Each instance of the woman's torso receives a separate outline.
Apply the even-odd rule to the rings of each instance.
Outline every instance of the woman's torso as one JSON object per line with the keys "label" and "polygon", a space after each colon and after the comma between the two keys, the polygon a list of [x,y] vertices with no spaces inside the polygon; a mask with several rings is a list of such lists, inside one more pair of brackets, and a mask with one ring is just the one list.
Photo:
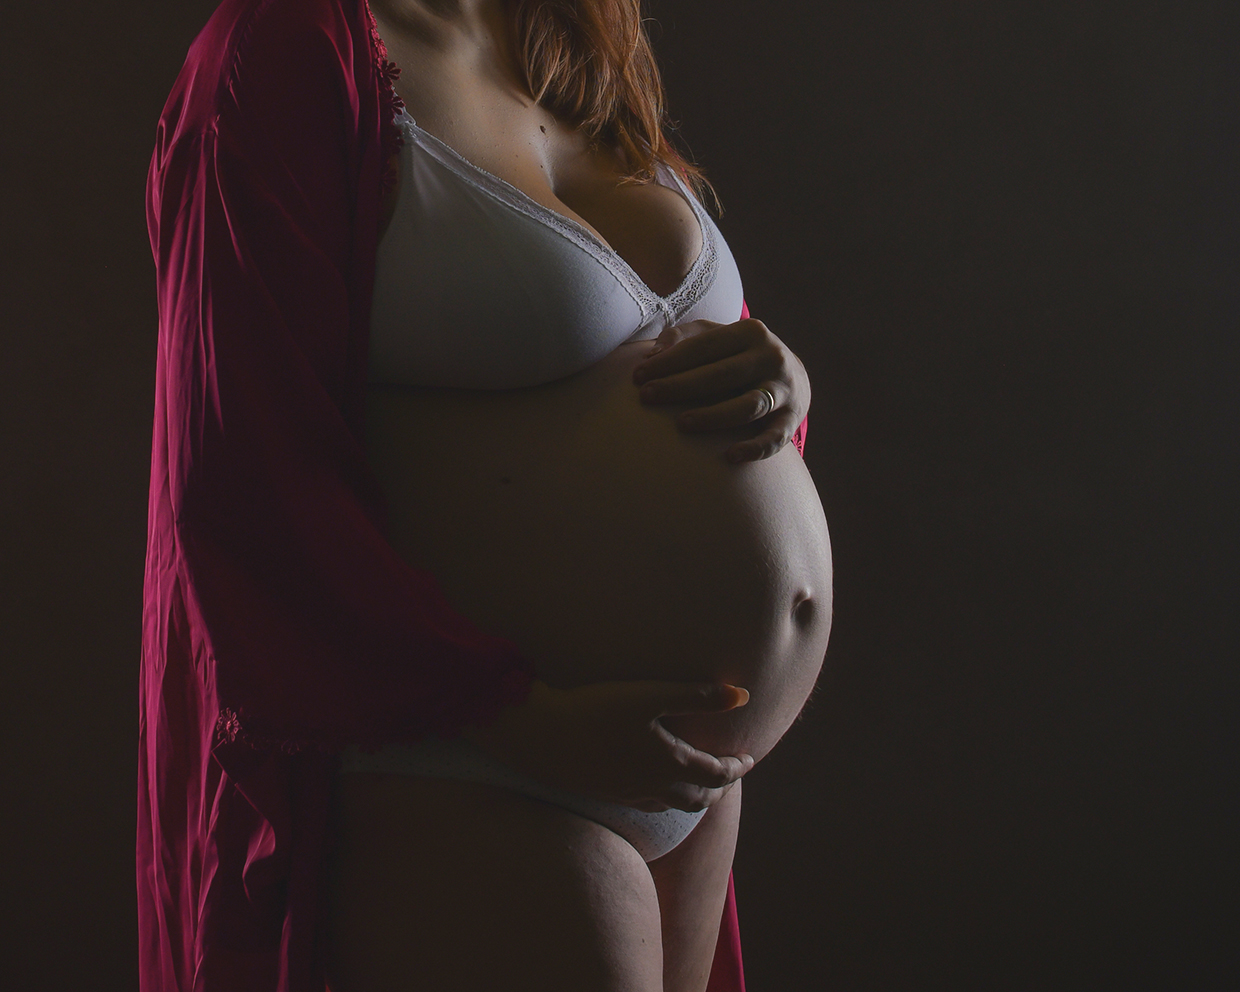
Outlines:
{"label": "woman's torso", "polygon": [[[830,625],[831,571],[826,524],[813,482],[792,446],[762,462],[734,467],[721,457],[728,443],[757,433],[755,426],[698,437],[681,433],[672,422],[676,407],[644,407],[630,374],[649,344],[629,340],[576,374],[515,390],[436,388],[388,383],[373,385],[368,396],[368,454],[387,498],[391,539],[407,561],[436,575],[453,606],[484,629],[514,639],[549,684],[571,685],[615,679],[726,680],[750,689],[751,704],[733,714],[666,721],[695,745],[721,754],[746,749],[759,758],[784,734],[817,679]],[[381,19],[380,29],[402,71],[398,92],[421,127],[465,159],[594,234],[657,294],[671,293],[699,259],[706,233],[683,194],[664,185],[618,186],[619,163],[521,94],[509,75],[492,78]],[[451,328],[417,326],[410,334],[451,334]],[[713,318],[728,323],[740,313],[718,314]]]}

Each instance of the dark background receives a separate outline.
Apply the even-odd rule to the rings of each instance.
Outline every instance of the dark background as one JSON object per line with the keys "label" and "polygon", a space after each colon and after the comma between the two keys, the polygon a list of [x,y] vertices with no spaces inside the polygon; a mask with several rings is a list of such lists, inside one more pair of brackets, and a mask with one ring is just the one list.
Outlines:
{"label": "dark background", "polygon": [[[658,0],[654,33],[683,137],[717,184],[752,310],[803,357],[815,387],[807,456],[833,528],[838,616],[818,700],[750,780],[735,877],[752,991],[1198,989],[1239,987],[1233,711],[1236,700],[1240,278],[1237,48],[1240,8],[1235,2],[1065,0],[776,3]],[[3,436],[3,641],[9,793],[4,829],[5,983],[20,989],[136,988],[133,846],[141,587],[156,321],[142,191],[157,115],[189,42],[214,7],[213,1],[29,4],[7,11],[3,45],[4,335],[0,413]]]}

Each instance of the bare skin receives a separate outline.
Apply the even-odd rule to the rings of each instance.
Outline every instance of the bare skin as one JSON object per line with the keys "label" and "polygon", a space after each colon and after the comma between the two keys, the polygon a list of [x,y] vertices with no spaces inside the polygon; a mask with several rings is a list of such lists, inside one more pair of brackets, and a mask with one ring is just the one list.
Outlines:
{"label": "bare skin", "polygon": [[701,233],[691,208],[677,192],[657,184],[616,187],[624,165],[616,149],[590,148],[586,136],[535,103],[526,91],[510,56],[503,11],[498,0],[462,0],[456,5],[441,5],[456,12],[441,18],[422,0],[377,0],[371,5],[391,58],[402,68],[395,88],[417,123],[471,162],[525,192],[539,203],[585,226],[618,252],[656,293],[667,294],[676,288],[701,249]]}
{"label": "bare skin", "polygon": [[[591,820],[501,789],[469,783],[358,773],[338,780],[335,808],[338,847],[330,868],[328,975],[332,992],[380,992],[429,988],[468,991],[500,988],[603,992],[703,992],[709,975],[740,820],[740,781],[710,807],[690,837],[667,855],[647,865],[626,841]],[[701,232],[691,208],[677,192],[658,185],[617,187],[622,165],[616,152],[589,146],[583,135],[532,102],[512,64],[500,0],[374,0],[372,7],[390,56],[403,69],[396,89],[417,123],[470,160],[546,206],[588,227],[625,259],[654,291],[665,294],[678,285],[701,249]],[[679,736],[714,754],[737,754],[729,742],[746,733],[744,716],[728,725],[683,718]],[[463,558],[446,545],[443,561],[418,562],[442,578],[468,615],[499,623],[503,602],[485,603],[476,589],[452,585],[449,563]],[[405,414],[422,426],[429,422],[416,396],[396,397],[383,422],[391,449],[409,451],[419,467],[429,465],[440,449],[420,450],[391,430]],[[754,753],[766,753],[793,717],[755,708],[766,730],[751,732]],[[575,391],[566,385],[530,414],[530,424],[562,422]],[[407,520],[445,519],[445,513],[408,512],[420,498],[454,505],[456,497],[436,494],[423,473],[418,495],[405,500]],[[403,546],[399,511],[394,526],[396,546],[410,560],[435,551],[414,531]],[[630,377],[632,361],[620,351],[594,371],[600,382],[613,364]],[[463,396],[454,417],[487,416],[479,403]],[[806,639],[825,647],[825,629],[811,638],[788,620],[787,640]],[[553,476],[520,455],[527,471],[544,484]],[[423,397],[431,412],[449,410],[445,396]],[[666,677],[697,680],[713,675],[688,668]],[[394,462],[379,477],[396,487],[400,464]],[[456,479],[462,467],[448,459],[443,478]],[[646,673],[617,670],[612,678],[651,678]],[[519,423],[506,405],[494,422]],[[490,471],[482,452],[474,452],[475,469]],[[817,675],[803,666],[795,675],[801,684]],[[564,686],[576,681],[568,670],[555,673]],[[803,700],[807,685],[786,694]],[[384,445],[371,439],[379,459]]]}
{"label": "bare skin", "polygon": [[328,868],[333,931],[328,946],[328,978],[332,992],[411,992],[415,989],[616,992],[702,992],[708,980],[739,826],[741,782],[708,810],[690,837],[665,856],[647,865],[628,843],[603,826],[562,809],[506,791],[472,783],[358,774],[339,777],[341,852]]}

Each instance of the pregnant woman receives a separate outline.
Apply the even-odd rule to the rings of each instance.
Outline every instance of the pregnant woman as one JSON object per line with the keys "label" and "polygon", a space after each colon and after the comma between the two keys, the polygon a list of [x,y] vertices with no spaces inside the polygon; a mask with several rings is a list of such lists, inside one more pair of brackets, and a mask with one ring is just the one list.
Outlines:
{"label": "pregnant woman", "polygon": [[144,622],[138,854],[142,992],[176,988],[356,992],[428,988],[699,992],[741,988],[730,880],[745,773],[771,750],[802,709],[822,665],[832,614],[830,552],[822,506],[791,438],[809,400],[798,361],[760,322],[744,319],[740,276],[722,235],[701,205],[699,176],[662,139],[661,88],[634,0],[383,0],[290,0],[226,0],[195,42],[162,116],[147,196],[161,317]]}

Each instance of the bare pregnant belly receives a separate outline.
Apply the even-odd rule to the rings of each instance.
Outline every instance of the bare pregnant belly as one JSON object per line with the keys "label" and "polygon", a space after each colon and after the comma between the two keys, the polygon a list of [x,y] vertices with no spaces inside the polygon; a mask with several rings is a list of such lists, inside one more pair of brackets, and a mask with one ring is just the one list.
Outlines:
{"label": "bare pregnant belly", "polygon": [[453,607],[483,629],[514,641],[548,684],[563,687],[613,680],[727,681],[750,690],[750,704],[731,713],[664,719],[666,726],[695,746],[721,755],[746,750],[761,760],[796,719],[818,676],[827,644],[831,614],[831,557],[826,522],[813,480],[791,444],[770,459],[735,467],[721,453],[734,440],[755,435],[753,427],[712,435],[683,435],[672,420],[679,407],[643,407],[630,377],[650,342],[628,343],[586,371],[546,386],[507,391],[371,388],[368,399],[368,453],[388,501],[390,538],[409,563],[436,576]]}

